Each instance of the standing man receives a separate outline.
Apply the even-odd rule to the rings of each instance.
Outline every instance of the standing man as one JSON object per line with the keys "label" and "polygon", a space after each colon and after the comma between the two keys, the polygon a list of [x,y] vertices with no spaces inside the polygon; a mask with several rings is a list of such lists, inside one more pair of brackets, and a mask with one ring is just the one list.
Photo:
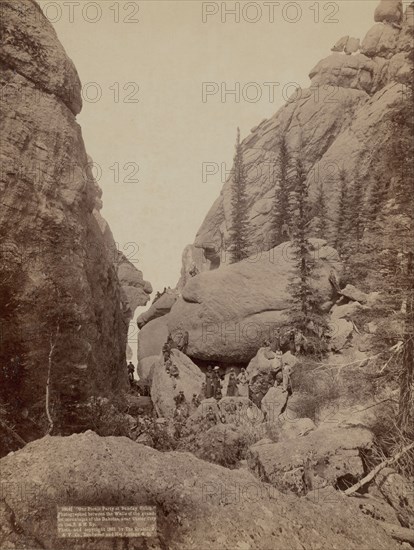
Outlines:
{"label": "standing man", "polygon": [[220,370],[218,366],[214,366],[213,377],[213,397],[218,398],[219,393],[221,394],[221,383],[219,370]]}
{"label": "standing man", "polygon": [[242,397],[248,397],[248,378],[244,367],[242,367],[240,373],[237,378],[238,384],[238,395]]}
{"label": "standing man", "polygon": [[205,377],[205,397],[208,399],[212,397],[213,397],[214,393],[213,386],[213,374],[211,365],[207,366],[207,371]]}
{"label": "standing man", "polygon": [[231,368],[228,381],[227,390],[227,396],[236,396],[237,394],[237,380],[234,368]]}
{"label": "standing man", "polygon": [[295,338],[295,332],[293,328],[290,332],[289,337],[289,347],[291,354],[295,355],[296,351]]}
{"label": "standing man", "polygon": [[284,363],[282,373],[283,374],[282,391],[283,393],[288,392],[290,396],[293,392],[292,387],[291,377],[292,371],[292,367],[289,363]]}
{"label": "standing man", "polygon": [[131,388],[133,386],[134,380],[134,374],[135,368],[131,361],[130,361],[127,366],[128,376]]}

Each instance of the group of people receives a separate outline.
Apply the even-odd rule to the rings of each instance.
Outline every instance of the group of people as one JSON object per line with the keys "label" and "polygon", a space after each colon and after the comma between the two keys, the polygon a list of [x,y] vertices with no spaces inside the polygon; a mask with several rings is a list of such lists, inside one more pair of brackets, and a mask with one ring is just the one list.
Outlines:
{"label": "group of people", "polygon": [[[213,398],[220,400],[223,396],[223,380],[224,376],[220,374],[220,367],[215,365],[214,369],[211,365],[209,365],[205,374],[205,381],[202,388],[202,393],[206,399]],[[240,374],[237,376],[234,368],[232,367],[229,373],[226,392],[226,396],[234,397],[239,396],[244,396],[248,397],[248,379],[244,368],[242,368]]]}
{"label": "group of people", "polygon": [[176,336],[178,341],[169,334],[166,341],[162,347],[162,351],[164,362],[165,364],[170,358],[171,352],[173,349],[177,349],[185,354],[187,351],[189,340],[189,335],[188,331],[180,331]]}
{"label": "group of people", "polygon": [[288,347],[292,355],[297,355],[302,353],[306,353],[307,345],[307,341],[305,337],[300,330],[292,329],[287,332],[283,334],[281,334],[280,330],[277,330],[271,339],[267,340],[264,344],[265,347],[269,347],[274,353],[281,350],[282,347]]}
{"label": "group of people", "polygon": [[[288,359],[284,359],[283,353],[279,348],[274,351],[270,342],[268,340],[264,345],[263,351],[266,358],[272,362],[272,375],[274,378],[274,385],[277,386],[282,383],[282,391],[292,393],[292,384],[291,380],[292,370],[292,364]],[[292,355],[296,354],[301,341],[296,341],[296,336],[294,331],[291,331],[289,339],[290,344],[289,349]]]}
{"label": "group of people", "polygon": [[171,357],[171,352],[173,349],[177,349],[183,353],[186,353],[188,345],[189,340],[189,336],[188,331],[183,331],[178,334],[178,343],[169,333],[167,340],[162,348],[162,352],[164,364],[167,372],[171,377],[175,378],[179,378],[179,370],[172,360]]}

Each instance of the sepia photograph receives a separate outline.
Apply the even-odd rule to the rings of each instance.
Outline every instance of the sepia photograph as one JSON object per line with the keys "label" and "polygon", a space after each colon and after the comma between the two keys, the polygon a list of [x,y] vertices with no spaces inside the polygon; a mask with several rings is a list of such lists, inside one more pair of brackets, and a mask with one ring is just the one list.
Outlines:
{"label": "sepia photograph", "polygon": [[0,0],[0,550],[414,550],[414,2],[410,0],[56,0]]}

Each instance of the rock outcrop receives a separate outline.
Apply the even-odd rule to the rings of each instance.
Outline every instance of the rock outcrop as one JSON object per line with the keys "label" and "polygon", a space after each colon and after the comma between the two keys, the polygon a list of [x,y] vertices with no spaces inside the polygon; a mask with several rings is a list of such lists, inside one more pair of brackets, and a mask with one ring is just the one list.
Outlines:
{"label": "rock outcrop", "polygon": [[154,301],[149,309],[138,316],[137,320],[138,328],[140,329],[153,320],[163,316],[169,312],[176,301],[178,297],[178,292],[169,288],[166,292],[161,295],[158,299]]}
{"label": "rock outcrop", "polygon": [[[315,66],[310,73],[311,84],[309,88],[296,91],[283,107],[270,119],[262,121],[242,142],[243,155],[246,171],[249,238],[253,253],[270,249],[275,245],[270,238],[274,198],[278,183],[274,168],[281,136],[285,136],[290,154],[295,157],[299,151],[307,172],[311,198],[320,183],[323,183],[330,212],[334,213],[338,204],[339,174],[345,159],[348,175],[358,168],[362,179],[369,174],[376,154],[388,139],[387,129],[379,130],[388,114],[401,99],[401,89],[409,74],[408,52],[412,44],[411,30],[414,24],[414,4],[409,5],[403,18],[402,2],[398,0],[383,0],[375,12],[376,23],[362,40],[347,36],[341,38],[333,48],[334,52]],[[212,265],[222,262],[225,254],[222,244],[226,242],[231,224],[231,179],[228,179],[195,237],[195,246],[201,248]]]}
{"label": "rock outcrop", "polygon": [[13,398],[30,418],[42,419],[50,359],[50,407],[55,425],[68,430],[85,429],[79,407],[92,394],[106,395],[126,385],[125,359],[128,324],[136,307],[147,302],[150,285],[143,281],[142,274],[117,251],[106,223],[99,215],[101,191],[93,179],[80,128],[75,118],[81,109],[81,85],[74,66],[61,45],[52,26],[33,0],[1,1],[1,74],[2,100],[0,108],[2,132],[0,228],[1,250],[7,257],[3,265],[10,276],[2,281],[2,295],[9,293],[13,298],[6,311],[2,311],[2,336],[1,359],[6,366],[13,357],[23,367],[12,388]]}
{"label": "rock outcrop", "polygon": [[401,524],[406,526],[406,527],[414,529],[414,492],[410,483],[407,479],[403,477],[391,468],[384,468],[379,474],[375,481],[376,485],[385,498],[397,512]]}
{"label": "rock outcrop", "polygon": [[[201,273],[190,280],[182,290],[182,295],[165,318],[170,332],[181,330],[189,331],[188,355],[194,358],[211,361],[248,363],[265,340],[272,338],[274,331],[286,322],[286,314],[291,304],[288,286],[292,277],[292,267],[290,243],[286,242],[265,253],[256,255],[237,263],[212,271]],[[341,265],[337,252],[322,240],[314,239],[313,243],[318,275],[317,285],[324,302],[330,298],[332,289],[329,279],[330,270],[341,271]]]}
{"label": "rock outcrop", "polygon": [[143,279],[143,275],[123,253],[118,248],[109,225],[100,213],[100,201],[96,201],[95,209],[93,214],[98,223],[104,238],[105,250],[108,260],[114,264],[121,287],[121,301],[123,314],[130,322],[137,307],[146,305],[153,290],[151,284]]}
{"label": "rock outcrop", "polygon": [[155,363],[159,359],[161,352],[163,346],[167,340],[169,332],[167,324],[168,318],[166,315],[153,320],[144,326],[138,333],[138,362],[137,371],[141,380],[146,381],[150,381],[152,377],[153,367]]}
{"label": "rock outcrop", "polygon": [[202,249],[197,248],[193,245],[186,246],[182,255],[182,263],[181,276],[177,286],[177,289],[181,291],[185,285],[191,278],[190,272],[195,267],[198,272],[208,271],[217,267],[207,258],[205,256]]}
{"label": "rock outcrop", "polygon": [[[360,454],[361,450],[367,450],[372,446],[373,434],[367,429],[358,427],[348,428],[337,428],[328,423],[320,426],[316,429],[306,425],[304,435],[290,438],[287,431],[280,430],[279,441],[275,443],[259,442],[252,446],[248,458],[249,467],[258,473],[265,480],[271,483],[281,491],[289,491],[301,495],[305,494],[311,490],[329,485],[343,488],[341,482],[348,483],[358,479],[364,475],[364,466]],[[300,421],[292,420],[293,424]]]}
{"label": "rock outcrop", "polygon": [[174,397],[178,396],[179,392],[183,390],[187,403],[190,403],[194,394],[199,395],[205,378],[200,370],[186,355],[175,349],[171,353],[171,368],[175,369],[176,375],[168,374],[162,356],[155,362],[152,374],[151,397],[155,409],[159,416],[173,418],[176,407]]}
{"label": "rock outcrop", "polygon": [[167,289],[159,298],[153,301],[150,308],[137,317],[137,324],[139,329],[138,338],[138,373],[141,380],[151,381],[153,365],[158,361],[158,357],[164,344],[167,340],[169,332],[167,324],[167,315],[179,297],[178,290]]}
{"label": "rock outcrop", "polygon": [[[73,548],[73,539],[58,538],[56,530],[56,506],[127,506],[146,505],[157,507],[157,532],[154,538],[148,540],[152,547],[188,550],[195,548],[231,549],[278,548],[293,550],[305,547],[310,550],[331,547],[341,550],[396,550],[402,547],[381,528],[381,523],[361,513],[351,499],[336,493],[334,498],[324,499],[320,492],[311,500],[302,500],[281,494],[274,488],[258,480],[245,469],[230,470],[198,459],[188,453],[163,453],[121,437],[102,438],[91,432],[65,438],[48,436],[1,460],[0,465],[2,492],[0,500],[0,511],[3,528],[0,532],[0,545],[5,548],[52,548],[58,550]],[[76,546],[79,550],[110,550],[114,547],[112,538],[77,539]]]}
{"label": "rock outcrop", "polygon": [[403,18],[403,13],[402,2],[399,0],[381,0],[380,5],[376,8],[374,16],[375,21],[379,22],[395,23],[400,24]]}

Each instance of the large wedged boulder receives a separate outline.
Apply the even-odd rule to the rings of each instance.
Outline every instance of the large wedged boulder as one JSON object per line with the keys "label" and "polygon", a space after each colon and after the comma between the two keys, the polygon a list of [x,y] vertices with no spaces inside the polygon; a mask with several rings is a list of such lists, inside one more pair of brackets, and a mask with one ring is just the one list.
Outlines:
{"label": "large wedged boulder", "polygon": [[[275,329],[280,328],[286,321],[286,314],[291,305],[288,287],[292,278],[291,243],[284,243],[260,256],[253,256],[238,263],[223,267],[218,270],[202,273],[190,280],[183,289],[181,298],[177,300],[168,316],[169,331],[184,330],[189,332],[188,355],[199,359],[224,362],[248,362],[256,353],[265,340],[272,338]],[[328,300],[332,291],[329,276],[331,269],[341,272],[341,264],[336,251],[327,245],[325,241],[314,239],[313,243],[318,275],[317,285],[323,301]]]}
{"label": "large wedged boulder", "polygon": [[341,480],[356,480],[364,475],[364,467],[360,454],[361,449],[367,450],[372,446],[373,436],[369,430],[360,427],[346,428],[338,428],[329,423],[312,430],[306,428],[304,437],[284,438],[275,443],[264,443],[259,442],[251,447],[248,457],[248,462],[251,469],[259,474],[264,479],[282,491],[290,491],[301,495],[305,494],[310,490],[329,485],[336,486],[341,484]]}
{"label": "large wedged boulder", "polygon": [[[324,500],[320,497],[306,501],[280,494],[276,489],[259,481],[245,469],[232,470],[200,460],[189,453],[172,452],[163,453],[121,437],[102,438],[91,432],[65,438],[48,436],[5,458],[0,461],[0,478],[2,489],[0,500],[0,513],[3,528],[0,532],[0,545],[4,548],[20,548],[60,550],[114,550],[113,538],[66,539],[56,537],[56,506],[155,506],[157,514],[157,532],[154,538],[146,539],[146,544],[152,548],[168,548],[172,550],[192,550],[198,548],[253,550],[274,548],[318,550],[332,546],[339,550],[397,550],[401,548],[380,526],[374,519],[359,513],[347,496]],[[129,538],[128,543],[131,550],[142,548],[142,540]]]}

